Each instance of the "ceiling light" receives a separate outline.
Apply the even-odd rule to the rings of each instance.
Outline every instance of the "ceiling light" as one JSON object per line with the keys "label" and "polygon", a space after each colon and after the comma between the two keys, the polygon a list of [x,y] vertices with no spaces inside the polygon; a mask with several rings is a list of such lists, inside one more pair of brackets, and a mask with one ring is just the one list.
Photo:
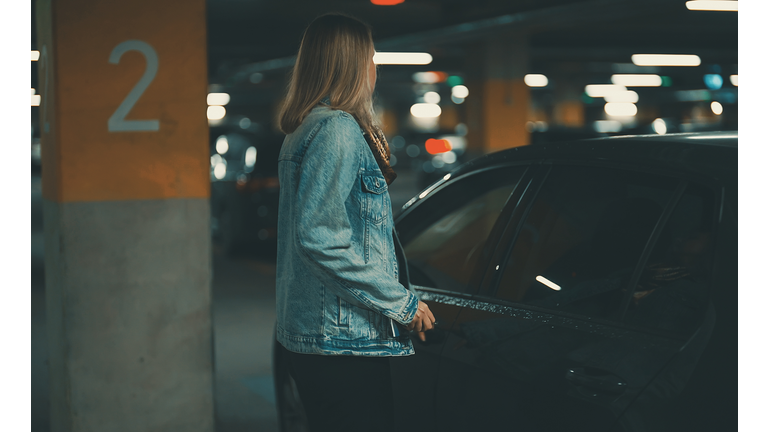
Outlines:
{"label": "ceiling light", "polygon": [[695,1],[687,1],[686,6],[689,10],[710,11],[738,11],[738,1],[720,1],[700,0]]}
{"label": "ceiling light", "polygon": [[435,72],[417,72],[412,75],[413,81],[417,83],[432,84],[436,83],[440,81],[440,76]]}
{"label": "ceiling light", "polygon": [[392,5],[396,5],[404,2],[404,0],[371,0],[371,3],[375,5],[388,6]]}
{"label": "ceiling light", "polygon": [[723,107],[719,102],[715,101],[713,101],[710,106],[712,111],[715,115],[721,115],[723,112]]}
{"label": "ceiling light", "polygon": [[647,87],[657,87],[662,85],[662,79],[659,75],[653,74],[615,74],[611,76],[611,83],[618,85],[622,85],[626,87],[638,87],[642,86]]}
{"label": "ceiling light", "polygon": [[631,56],[633,64],[640,66],[699,66],[701,62],[700,58],[696,55],[683,55],[661,54],[635,54]]}
{"label": "ceiling light", "polygon": [[254,166],[256,161],[257,155],[257,150],[255,147],[251,146],[246,150],[245,155],[245,164],[250,167]]}
{"label": "ceiling light", "polygon": [[424,101],[427,103],[435,104],[439,103],[441,99],[440,95],[437,92],[431,91],[424,93]]}
{"label": "ceiling light", "polygon": [[374,64],[405,65],[424,65],[432,62],[432,56],[428,53],[406,52],[376,52],[373,57]]}
{"label": "ceiling light", "polygon": [[229,148],[227,136],[223,135],[219,137],[218,138],[216,142],[216,150],[218,154],[225,154],[228,150]]}
{"label": "ceiling light", "polygon": [[541,74],[528,74],[524,76],[524,83],[530,87],[545,87],[548,83],[548,79],[545,75]]}
{"label": "ceiling light", "polygon": [[224,118],[226,114],[226,109],[222,106],[209,106],[207,110],[207,118],[210,120],[219,120]]}
{"label": "ceiling light", "polygon": [[455,96],[456,98],[460,98],[462,99],[467,97],[469,93],[468,89],[466,86],[462,85],[459,85],[452,87],[452,96]]}
{"label": "ceiling light", "polygon": [[606,102],[614,103],[615,102],[634,103],[638,102],[639,97],[637,93],[633,91],[629,91],[611,93],[604,96]]}
{"label": "ceiling light", "polygon": [[730,81],[734,86],[738,86],[738,75],[731,75],[730,77]]}
{"label": "ceiling light", "polygon": [[229,95],[226,93],[208,93],[208,105],[214,105],[223,106],[229,103]]}
{"label": "ceiling light", "polygon": [[412,105],[410,111],[413,116],[419,118],[434,118],[440,116],[441,112],[441,109],[439,105],[426,103],[419,103]]}
{"label": "ceiling light", "polygon": [[606,103],[604,109],[607,114],[611,116],[616,116],[620,117],[625,116],[633,116],[637,114],[637,107],[632,103]]}
{"label": "ceiling light", "polygon": [[31,98],[31,106],[40,106],[41,100],[41,96],[39,95],[32,95]]}
{"label": "ceiling light", "polygon": [[627,91],[626,87],[621,85],[609,84],[593,84],[585,86],[585,91],[589,97],[604,97],[609,94],[618,93]]}
{"label": "ceiling light", "polygon": [[40,52],[36,50],[32,50],[31,53],[31,61],[38,61],[40,56]]}

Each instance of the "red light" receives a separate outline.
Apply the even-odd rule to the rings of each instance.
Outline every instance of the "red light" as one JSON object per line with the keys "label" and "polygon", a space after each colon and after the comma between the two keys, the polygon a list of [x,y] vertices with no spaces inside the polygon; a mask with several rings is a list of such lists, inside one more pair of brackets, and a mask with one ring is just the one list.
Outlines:
{"label": "red light", "polygon": [[371,3],[375,5],[389,6],[390,5],[396,5],[404,2],[404,0],[371,0]]}
{"label": "red light", "polygon": [[430,154],[435,154],[444,153],[452,150],[452,148],[449,141],[445,139],[433,139],[431,138],[426,141],[425,145],[426,151]]}
{"label": "red light", "polygon": [[448,76],[449,75],[445,72],[439,71],[432,71],[428,72],[431,73],[436,74],[436,75],[438,78],[437,82],[444,82],[447,80]]}

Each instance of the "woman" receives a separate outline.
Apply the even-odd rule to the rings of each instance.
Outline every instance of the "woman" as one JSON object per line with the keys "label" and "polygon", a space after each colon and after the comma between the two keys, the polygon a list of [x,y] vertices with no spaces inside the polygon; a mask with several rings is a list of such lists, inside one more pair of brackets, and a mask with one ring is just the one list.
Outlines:
{"label": "woman", "polygon": [[414,354],[411,339],[399,335],[398,325],[420,333],[434,328],[434,317],[425,304],[398,282],[398,271],[393,239],[393,223],[388,187],[396,175],[389,165],[389,146],[373,119],[372,97],[376,78],[371,30],[358,20],[341,14],[328,14],[315,19],[305,31],[291,77],[286,98],[278,117],[280,129],[287,134],[279,158],[279,178],[281,186],[278,231],[277,284],[277,341],[288,350],[289,365],[313,431],[330,430],[338,431],[393,430],[393,397],[389,373],[389,357]]}

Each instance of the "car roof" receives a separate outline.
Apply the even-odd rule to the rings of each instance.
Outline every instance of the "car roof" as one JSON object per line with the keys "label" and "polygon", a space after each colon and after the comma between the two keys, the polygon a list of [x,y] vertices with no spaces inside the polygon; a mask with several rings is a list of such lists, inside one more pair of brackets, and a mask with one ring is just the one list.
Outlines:
{"label": "car roof", "polygon": [[543,162],[568,162],[587,163],[596,162],[683,173],[693,173],[719,177],[727,177],[735,183],[737,168],[737,148],[738,136],[737,132],[706,132],[658,135],[638,135],[618,136],[524,146],[507,149],[476,158],[453,171],[450,176],[454,177],[476,170],[502,165]]}

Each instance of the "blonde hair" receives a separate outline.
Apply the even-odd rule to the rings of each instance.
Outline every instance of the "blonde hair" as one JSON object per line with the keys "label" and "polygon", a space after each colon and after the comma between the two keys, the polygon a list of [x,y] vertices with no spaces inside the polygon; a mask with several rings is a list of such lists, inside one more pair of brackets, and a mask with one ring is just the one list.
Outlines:
{"label": "blonde hair", "polygon": [[374,48],[370,27],[359,20],[343,14],[334,13],[323,15],[312,21],[305,31],[300,45],[295,64],[291,73],[286,97],[280,108],[277,121],[279,129],[284,133],[288,134],[295,131],[312,109],[326,96],[330,96],[330,108],[347,112],[353,116],[364,130],[371,131],[375,129],[372,98],[373,83],[369,83],[368,70]]}

